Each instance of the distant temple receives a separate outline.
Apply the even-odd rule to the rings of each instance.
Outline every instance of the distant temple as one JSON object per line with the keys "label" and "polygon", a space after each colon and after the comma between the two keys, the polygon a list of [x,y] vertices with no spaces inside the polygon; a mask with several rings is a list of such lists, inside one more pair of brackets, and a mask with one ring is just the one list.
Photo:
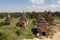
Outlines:
{"label": "distant temple", "polygon": [[46,18],[46,21],[51,25],[56,25],[53,18],[51,13],[49,9],[48,14]]}
{"label": "distant temple", "polygon": [[28,20],[25,13],[22,13],[22,14],[17,24],[17,26],[21,27],[29,25],[28,24]]}
{"label": "distant temple", "polygon": [[38,26],[37,27],[37,34],[39,34],[39,36],[47,36],[48,38],[49,30],[49,26],[46,21],[42,16],[43,15],[38,14],[38,15],[35,21],[34,20],[34,25]]}
{"label": "distant temple", "polygon": [[10,14],[7,14],[5,21],[5,25],[7,25],[11,24],[11,18]]}

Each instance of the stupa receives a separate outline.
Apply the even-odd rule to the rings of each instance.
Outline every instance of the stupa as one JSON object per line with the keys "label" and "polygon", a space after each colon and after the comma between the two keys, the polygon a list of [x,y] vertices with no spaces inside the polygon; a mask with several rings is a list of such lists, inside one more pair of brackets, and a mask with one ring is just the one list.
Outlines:
{"label": "stupa", "polygon": [[46,18],[46,21],[51,25],[56,25],[54,21],[54,19],[50,10],[49,9],[48,14]]}
{"label": "stupa", "polygon": [[38,14],[38,15],[35,21],[34,22],[34,23],[37,27],[37,34],[39,34],[39,36],[47,36],[48,38],[49,32],[49,26],[46,21],[42,16],[43,15]]}
{"label": "stupa", "polygon": [[17,24],[17,26],[21,27],[29,25],[28,24],[28,20],[25,13],[22,13],[20,18]]}
{"label": "stupa", "polygon": [[5,25],[10,25],[11,23],[11,18],[10,14],[7,14],[5,21]]}

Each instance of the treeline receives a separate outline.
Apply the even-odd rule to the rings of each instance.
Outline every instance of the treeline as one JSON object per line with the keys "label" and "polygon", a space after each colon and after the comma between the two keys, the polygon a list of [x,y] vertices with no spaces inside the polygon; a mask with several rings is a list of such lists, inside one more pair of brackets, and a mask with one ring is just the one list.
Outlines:
{"label": "treeline", "polygon": [[[45,12],[25,12],[27,16],[29,19],[33,19],[36,18],[36,17],[38,13],[43,15],[43,17],[47,17],[45,16],[49,13]],[[16,13],[9,13],[11,16],[15,18],[20,17],[22,13],[18,12],[14,12]],[[51,12],[53,17],[60,17],[60,12]],[[6,17],[6,16],[8,13],[0,13],[0,18],[2,18]]]}

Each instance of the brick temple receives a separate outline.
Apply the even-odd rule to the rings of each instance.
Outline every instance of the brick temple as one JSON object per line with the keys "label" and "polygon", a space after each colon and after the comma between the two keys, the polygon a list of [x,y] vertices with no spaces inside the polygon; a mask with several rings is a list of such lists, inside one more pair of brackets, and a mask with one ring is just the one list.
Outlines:
{"label": "brick temple", "polygon": [[34,25],[38,26],[37,27],[37,34],[39,34],[39,36],[44,36],[48,37],[49,31],[49,26],[46,21],[42,16],[43,15],[38,14],[38,15],[35,21],[34,20]]}
{"label": "brick temple", "polygon": [[6,17],[5,21],[5,25],[10,25],[11,23],[11,18],[10,14],[7,14]]}
{"label": "brick temple", "polygon": [[22,13],[20,18],[17,24],[17,26],[21,27],[29,25],[28,24],[28,20],[25,13]]}
{"label": "brick temple", "polygon": [[50,10],[49,10],[47,15],[46,20],[50,25],[56,25],[54,21],[54,17],[53,19],[52,14]]}

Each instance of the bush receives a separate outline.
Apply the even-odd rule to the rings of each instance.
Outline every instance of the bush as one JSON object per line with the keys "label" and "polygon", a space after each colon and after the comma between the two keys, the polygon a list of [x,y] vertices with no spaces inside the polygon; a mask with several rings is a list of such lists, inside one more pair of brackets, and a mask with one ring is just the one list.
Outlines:
{"label": "bush", "polygon": [[50,35],[53,35],[55,32],[56,31],[52,28],[49,29],[50,33],[49,31]]}
{"label": "bush", "polygon": [[16,30],[16,33],[19,37],[20,35],[20,30]]}
{"label": "bush", "polygon": [[4,30],[0,30],[0,40],[11,40],[11,38],[9,34],[5,31]]}

